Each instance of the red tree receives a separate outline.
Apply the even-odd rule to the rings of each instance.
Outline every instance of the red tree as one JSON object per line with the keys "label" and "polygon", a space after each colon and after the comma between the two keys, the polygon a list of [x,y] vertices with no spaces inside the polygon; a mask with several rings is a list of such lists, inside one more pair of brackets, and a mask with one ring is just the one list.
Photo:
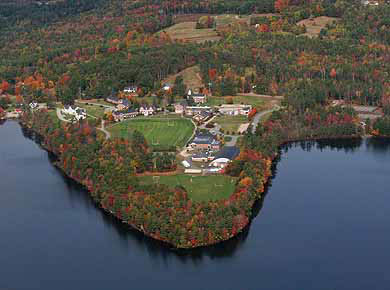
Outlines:
{"label": "red tree", "polygon": [[276,0],[274,6],[275,10],[280,12],[289,6],[289,0]]}
{"label": "red tree", "polygon": [[9,88],[9,83],[7,81],[3,80],[1,84],[0,89],[3,93],[7,92]]}

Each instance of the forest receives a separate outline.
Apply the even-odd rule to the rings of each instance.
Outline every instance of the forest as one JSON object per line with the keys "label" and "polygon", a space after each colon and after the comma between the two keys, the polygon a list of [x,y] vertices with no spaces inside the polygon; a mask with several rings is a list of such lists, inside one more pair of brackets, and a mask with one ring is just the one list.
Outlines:
{"label": "forest", "polygon": [[[211,4],[206,1],[147,1],[134,3],[130,1],[92,1],[78,1],[75,7],[70,0],[66,5],[73,8],[61,16],[62,21],[34,25],[16,24],[0,35],[1,42],[8,44],[0,48],[0,81],[7,84],[5,92],[39,100],[53,99],[59,101],[80,98],[103,98],[117,93],[127,85],[134,84],[142,88],[142,96],[159,89],[164,78],[196,64],[200,64],[203,83],[210,84],[212,95],[232,95],[249,92],[253,89],[256,93],[288,96],[290,105],[298,107],[302,111],[317,104],[323,104],[329,99],[342,99],[360,104],[381,105],[389,99],[390,92],[388,78],[390,68],[388,44],[390,40],[389,5],[383,5],[378,9],[359,5],[351,1],[323,1],[307,3],[284,2],[280,0],[273,3],[271,13],[278,6],[279,16],[251,16],[251,25],[245,24],[229,25],[218,31],[222,39],[217,42],[193,43],[174,41],[165,33],[154,33],[173,24],[176,13],[219,13],[232,12],[253,13],[266,12],[256,6],[259,1],[229,1],[220,12],[216,7],[223,1],[216,1]],[[302,19],[319,16],[338,16],[338,20],[322,29],[318,37],[302,37],[305,29],[297,24]],[[68,11],[53,4],[51,11]],[[123,12],[117,16],[118,4]],[[38,9],[37,15],[47,15]],[[18,27],[30,29],[19,32]],[[248,11],[242,7],[252,7]]]}

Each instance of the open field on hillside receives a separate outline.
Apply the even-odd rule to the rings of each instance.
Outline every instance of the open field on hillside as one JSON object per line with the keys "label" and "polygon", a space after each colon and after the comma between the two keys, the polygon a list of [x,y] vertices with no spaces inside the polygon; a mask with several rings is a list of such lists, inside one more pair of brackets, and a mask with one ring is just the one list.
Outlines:
{"label": "open field on hillside", "polygon": [[204,87],[201,76],[200,75],[200,69],[198,65],[197,65],[185,69],[177,74],[173,75],[170,76],[163,81],[163,83],[167,83],[174,84],[176,77],[181,76],[183,77],[183,81],[187,88],[197,89],[198,88]]}
{"label": "open field on hillside", "polygon": [[149,145],[153,148],[169,148],[173,146],[183,147],[191,136],[195,127],[190,120],[182,118],[159,118],[142,118],[130,119],[107,128],[112,133],[112,137],[123,138],[127,139],[131,137],[132,132],[136,130],[140,131],[145,137]]}
{"label": "open field on hillside", "polygon": [[266,16],[264,17],[275,16],[279,14],[264,14],[242,15],[231,14],[211,15],[210,16],[214,17],[216,29],[196,29],[196,23],[200,17],[204,16],[208,16],[208,14],[189,14],[187,15],[176,15],[174,19],[175,23],[174,25],[170,27],[163,30],[161,30],[167,32],[170,37],[175,40],[180,40],[192,42],[201,43],[207,41],[216,41],[221,38],[218,34],[218,30],[223,31],[225,27],[232,25],[240,25],[249,26],[251,17],[254,16]]}
{"label": "open field on hillside", "polygon": [[297,25],[304,26],[305,24],[307,32],[302,35],[305,35],[309,37],[314,37],[318,36],[321,30],[321,29],[326,27],[326,25],[338,20],[338,18],[332,17],[322,16],[310,19],[305,19],[298,22]]}
{"label": "open field on hillside", "polygon": [[216,41],[220,39],[215,30],[213,29],[196,29],[196,22],[183,22],[174,25],[170,27],[163,30],[174,40],[182,40],[192,42],[201,43],[207,41]]}
{"label": "open field on hillside", "polygon": [[228,198],[234,191],[235,185],[235,179],[231,177],[223,175],[194,176],[189,175],[179,174],[181,175],[165,176],[161,176],[156,179],[151,176],[147,176],[139,177],[141,183],[145,184],[158,183],[167,185],[171,187],[179,186],[183,186],[187,191],[190,198],[194,201],[206,201],[224,199]]}

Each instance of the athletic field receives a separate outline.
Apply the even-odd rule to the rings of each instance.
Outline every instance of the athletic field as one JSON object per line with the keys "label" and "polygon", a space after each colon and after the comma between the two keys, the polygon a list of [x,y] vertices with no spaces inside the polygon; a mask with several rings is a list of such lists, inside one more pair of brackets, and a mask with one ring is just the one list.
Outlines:
{"label": "athletic field", "polygon": [[144,184],[158,183],[167,185],[171,187],[174,187],[179,185],[184,187],[187,191],[189,197],[194,201],[206,201],[224,199],[229,198],[232,193],[234,192],[236,180],[235,178],[224,175],[206,175],[208,176],[193,175],[195,176],[180,174],[179,175],[155,177],[151,176],[146,176],[140,177],[140,182]]}
{"label": "athletic field", "polygon": [[131,138],[132,131],[137,130],[144,135],[149,145],[153,148],[168,148],[174,146],[180,148],[184,146],[191,136],[195,127],[190,120],[182,118],[177,118],[173,119],[167,118],[136,118],[134,119],[130,119],[114,125],[108,129],[114,138],[116,137],[128,139]]}

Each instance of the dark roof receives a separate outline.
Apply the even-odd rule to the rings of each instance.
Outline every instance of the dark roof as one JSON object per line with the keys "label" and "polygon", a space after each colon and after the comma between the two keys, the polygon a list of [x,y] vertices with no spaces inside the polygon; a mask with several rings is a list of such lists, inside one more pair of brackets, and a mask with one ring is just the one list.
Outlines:
{"label": "dark roof", "polygon": [[217,141],[213,135],[209,134],[198,134],[200,135],[196,135],[193,140],[192,143],[199,144],[218,144],[219,142]]}
{"label": "dark roof", "polygon": [[238,156],[240,152],[239,148],[235,146],[225,146],[216,154],[215,159],[224,158],[226,158],[232,160]]}
{"label": "dark roof", "polygon": [[200,114],[202,117],[208,117],[212,115],[211,112],[205,111],[201,111]]}
{"label": "dark roof", "polygon": [[107,100],[116,101],[116,103],[119,99],[117,97],[113,96],[110,96],[105,99]]}
{"label": "dark roof", "polygon": [[112,113],[116,115],[125,114],[134,113],[138,113],[135,109],[131,108],[130,108],[123,110],[119,111],[115,111]]}
{"label": "dark roof", "polygon": [[125,106],[129,106],[130,104],[130,102],[126,99],[122,99],[120,103]]}
{"label": "dark roof", "polygon": [[204,94],[196,93],[194,94],[192,94],[191,97],[205,97],[205,95]]}
{"label": "dark roof", "polygon": [[200,152],[193,154],[192,158],[208,158],[209,155],[205,152]]}

